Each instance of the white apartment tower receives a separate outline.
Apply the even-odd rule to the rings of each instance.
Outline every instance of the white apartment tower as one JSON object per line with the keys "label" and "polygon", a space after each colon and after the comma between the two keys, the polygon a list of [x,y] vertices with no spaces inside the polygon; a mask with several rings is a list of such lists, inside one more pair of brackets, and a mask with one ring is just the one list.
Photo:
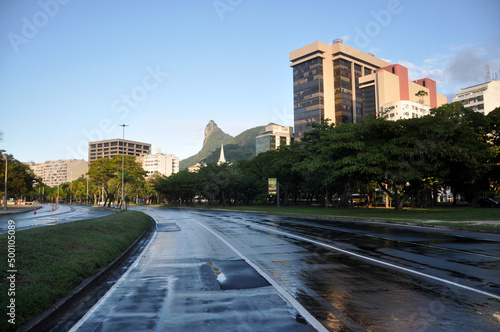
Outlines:
{"label": "white apartment tower", "polygon": [[150,154],[141,156],[136,158],[137,161],[141,163],[144,170],[147,171],[147,177],[149,177],[155,173],[158,173],[165,176],[169,176],[175,173],[179,173],[179,158],[172,154],[166,155],[161,153],[161,149],[157,149],[156,154]]}
{"label": "white apartment tower", "polygon": [[88,164],[85,160],[59,160],[57,161],[47,161],[43,163],[31,164],[29,166],[33,171],[35,175],[42,179],[43,183],[51,187],[57,186],[63,183],[74,181],[87,172]]}
{"label": "white apartment tower", "polygon": [[466,107],[478,112],[482,113],[486,115],[493,110],[498,107],[500,107],[500,81],[496,80],[477,85],[462,89],[458,92],[456,97],[453,98],[453,102],[460,102]]}

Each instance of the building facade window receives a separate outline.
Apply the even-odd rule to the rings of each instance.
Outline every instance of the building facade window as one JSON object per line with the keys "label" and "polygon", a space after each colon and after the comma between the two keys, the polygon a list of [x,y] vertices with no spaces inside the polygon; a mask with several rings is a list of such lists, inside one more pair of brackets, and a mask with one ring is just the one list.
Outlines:
{"label": "building facade window", "polygon": [[296,134],[301,135],[304,131],[308,130],[307,124],[313,122],[321,122],[324,118],[324,98],[323,75],[323,59],[319,57],[312,59],[293,67],[294,97],[294,124]]}
{"label": "building facade window", "polygon": [[364,118],[365,117],[370,116],[376,116],[376,110],[375,89],[375,85],[371,85],[364,88],[362,90],[363,110],[362,108]]}
{"label": "building facade window", "polygon": [[352,84],[351,62],[343,59],[338,59],[333,61],[334,67],[334,80],[335,92],[334,96],[335,102],[335,118],[336,123],[352,123],[353,121]]}

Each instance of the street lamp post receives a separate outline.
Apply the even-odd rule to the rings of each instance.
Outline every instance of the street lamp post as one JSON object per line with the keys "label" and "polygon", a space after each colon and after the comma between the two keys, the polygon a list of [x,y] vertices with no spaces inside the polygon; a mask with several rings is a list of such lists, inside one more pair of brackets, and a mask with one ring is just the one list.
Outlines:
{"label": "street lamp post", "polygon": [[7,195],[8,197],[7,191],[8,187],[7,183],[8,175],[8,161],[6,156],[4,153],[3,157],[5,160],[5,180],[4,197],[4,209],[6,212],[7,208]]}
{"label": "street lamp post", "polygon": [[122,125],[118,125],[123,127],[123,142],[122,161],[122,191],[120,208],[122,209],[123,208],[124,196],[124,160],[125,148],[124,135],[125,127],[129,125],[123,124]]}
{"label": "street lamp post", "polygon": [[59,183],[57,179],[57,171],[55,171],[54,174],[55,181],[57,181],[58,182],[57,189],[56,205],[56,210],[58,210],[59,194],[59,185],[60,185]]}
{"label": "street lamp post", "polygon": [[87,167],[87,174],[86,179],[87,183],[86,190],[86,202],[88,206],[89,204],[89,179],[88,168],[88,164]]}

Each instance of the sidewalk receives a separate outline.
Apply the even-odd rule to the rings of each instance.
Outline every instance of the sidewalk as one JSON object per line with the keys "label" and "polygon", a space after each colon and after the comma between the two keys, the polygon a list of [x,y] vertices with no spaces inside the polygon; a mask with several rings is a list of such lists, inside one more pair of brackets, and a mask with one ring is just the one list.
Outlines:
{"label": "sidewalk", "polygon": [[32,213],[35,209],[39,209],[42,207],[39,205],[26,205],[22,204],[24,205],[9,205],[7,206],[7,210],[5,211],[3,205],[0,209],[0,216],[5,215],[23,213],[32,211]]}

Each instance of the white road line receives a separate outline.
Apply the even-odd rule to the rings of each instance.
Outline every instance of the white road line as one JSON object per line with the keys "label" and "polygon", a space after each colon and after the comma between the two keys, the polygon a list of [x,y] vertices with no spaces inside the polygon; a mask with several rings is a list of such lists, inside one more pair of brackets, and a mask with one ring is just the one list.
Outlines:
{"label": "white road line", "polygon": [[302,306],[299,302],[262,270],[227,241],[214,231],[207,226],[197,221],[194,221],[206,229],[213,234],[218,238],[239,256],[243,259],[253,268],[269,282],[280,294],[283,297],[304,317],[309,324],[318,331],[328,331],[323,325]]}
{"label": "white road line", "polygon": [[480,290],[467,286],[451,281],[437,277],[417,271],[380,260],[376,259],[353,252],[331,245],[297,235],[257,225],[244,223],[254,228],[258,228],[266,231],[267,232],[272,232],[276,234],[280,234],[284,236],[308,242],[344,253],[350,255],[366,260],[397,269],[441,282],[450,285],[458,287],[464,289],[468,290],[500,300],[500,296]]}
{"label": "white road line", "polygon": [[[371,235],[367,233],[343,230],[336,228],[325,227],[315,223],[314,227],[327,230],[332,230],[336,232],[340,232],[345,233],[358,235],[366,237],[379,239],[393,241],[395,242],[409,244],[417,246],[421,246],[427,248],[433,248],[441,250],[455,252],[463,254],[489,258],[490,259],[500,260],[500,257],[474,252],[470,252],[451,248],[443,247],[436,245],[415,242],[411,241],[399,240],[394,238],[375,235]],[[294,221],[295,224],[303,225],[307,225],[306,223],[298,222]],[[417,225],[412,227],[418,227]]]}
{"label": "white road line", "polygon": [[[150,247],[153,243],[157,235],[156,229],[153,236],[146,247],[145,247],[141,253],[134,262],[129,268],[120,278],[106,293],[78,322],[68,331],[70,332],[74,332],[78,330],[90,317],[94,312],[98,310],[103,303],[114,291],[127,277],[132,270],[136,267],[141,259],[148,251]],[[154,219],[155,223],[157,223],[157,221],[154,217],[150,215],[150,217]]]}

